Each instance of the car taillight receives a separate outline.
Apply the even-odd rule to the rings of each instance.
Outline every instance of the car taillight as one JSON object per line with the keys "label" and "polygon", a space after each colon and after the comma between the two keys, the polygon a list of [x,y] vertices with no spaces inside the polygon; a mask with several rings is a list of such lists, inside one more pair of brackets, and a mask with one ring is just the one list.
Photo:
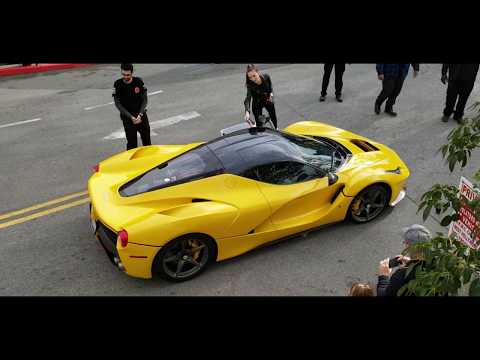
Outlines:
{"label": "car taillight", "polygon": [[126,230],[123,230],[118,233],[118,239],[120,240],[121,244],[122,247],[126,247],[128,244],[128,234]]}
{"label": "car taillight", "polygon": [[94,173],[100,172],[99,171],[99,164],[98,164],[94,166],[93,165],[92,169]]}

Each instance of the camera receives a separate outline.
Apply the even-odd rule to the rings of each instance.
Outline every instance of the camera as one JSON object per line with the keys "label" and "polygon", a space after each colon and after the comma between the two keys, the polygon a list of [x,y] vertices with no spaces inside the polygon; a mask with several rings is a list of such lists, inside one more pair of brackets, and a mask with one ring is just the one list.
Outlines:
{"label": "camera", "polygon": [[401,259],[397,256],[398,257],[391,258],[389,261],[389,265],[388,263],[389,268],[393,268],[398,266],[402,264],[402,262],[398,259]]}

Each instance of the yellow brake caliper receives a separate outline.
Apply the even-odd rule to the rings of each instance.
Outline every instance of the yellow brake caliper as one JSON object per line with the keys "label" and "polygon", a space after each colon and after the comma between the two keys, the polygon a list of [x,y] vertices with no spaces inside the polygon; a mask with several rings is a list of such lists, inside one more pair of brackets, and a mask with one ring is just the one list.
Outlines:
{"label": "yellow brake caliper", "polygon": [[352,211],[356,214],[360,208],[361,200],[362,199],[357,199],[352,205]]}
{"label": "yellow brake caliper", "polygon": [[192,248],[192,257],[196,262],[200,255],[200,251],[196,251],[195,249],[199,247],[198,241],[196,240],[189,240],[189,244]]}

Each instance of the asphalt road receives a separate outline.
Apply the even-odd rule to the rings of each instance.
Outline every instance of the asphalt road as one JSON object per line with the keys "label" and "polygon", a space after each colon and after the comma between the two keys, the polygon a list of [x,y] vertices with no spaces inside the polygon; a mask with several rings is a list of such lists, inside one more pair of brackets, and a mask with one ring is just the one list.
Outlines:
{"label": "asphalt road", "polygon": [[[395,107],[399,114],[396,118],[373,114],[373,102],[380,89],[373,64],[353,64],[347,67],[344,78],[344,103],[337,103],[333,96],[333,73],[326,103],[318,103],[323,64],[272,64],[260,66],[271,75],[276,95],[276,106],[280,128],[300,120],[320,120],[383,142],[396,150],[411,170],[407,197],[394,209],[375,221],[364,225],[341,223],[216,264],[194,280],[180,284],[130,278],[113,267],[91,232],[87,203],[1,229],[5,219],[0,222],[0,295],[287,295],[344,295],[353,281],[368,281],[374,284],[378,261],[387,256],[397,254],[402,248],[400,228],[415,223],[422,223],[421,216],[416,214],[420,196],[435,183],[458,184],[460,175],[471,178],[480,165],[480,156],[473,159],[466,169],[450,174],[437,151],[456,122],[440,122],[446,89],[440,82],[440,64],[421,64],[420,75],[414,79],[410,73]],[[110,104],[112,83],[120,74],[118,65],[99,65],[89,68],[0,79],[0,215],[86,190],[86,183],[91,173],[91,167],[103,159],[124,150],[126,139],[103,139],[122,127],[117,110]],[[159,92],[149,97],[149,119],[153,122],[196,111],[200,116],[154,129],[153,144],[174,144],[208,140],[219,135],[220,129],[243,121],[244,64],[143,64],[136,66],[136,74],[144,79],[149,92]],[[429,218],[425,224],[433,231],[439,231],[438,219]],[[479,98],[478,80],[468,104]],[[6,125],[33,119],[41,120],[10,126]],[[70,203],[83,197],[64,202]]]}

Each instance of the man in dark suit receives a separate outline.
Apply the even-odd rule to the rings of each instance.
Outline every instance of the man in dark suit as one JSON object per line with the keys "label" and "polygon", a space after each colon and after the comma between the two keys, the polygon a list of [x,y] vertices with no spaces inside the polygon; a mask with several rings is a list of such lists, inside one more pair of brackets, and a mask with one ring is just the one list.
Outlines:
{"label": "man in dark suit", "polygon": [[382,90],[378,96],[375,103],[375,113],[379,114],[381,110],[381,106],[385,100],[387,100],[385,108],[385,112],[391,116],[397,116],[397,113],[393,111],[393,106],[401,90],[409,69],[410,65],[414,68],[414,77],[418,76],[419,68],[419,64],[380,64],[376,64],[378,79],[382,81]]}
{"label": "man in dark suit", "polygon": [[473,88],[479,68],[479,64],[443,64],[441,80],[444,85],[448,81],[446,104],[443,113],[442,121],[447,122],[451,114],[454,113],[453,119],[457,121],[460,125],[464,123],[463,117],[466,104],[469,96]]}

